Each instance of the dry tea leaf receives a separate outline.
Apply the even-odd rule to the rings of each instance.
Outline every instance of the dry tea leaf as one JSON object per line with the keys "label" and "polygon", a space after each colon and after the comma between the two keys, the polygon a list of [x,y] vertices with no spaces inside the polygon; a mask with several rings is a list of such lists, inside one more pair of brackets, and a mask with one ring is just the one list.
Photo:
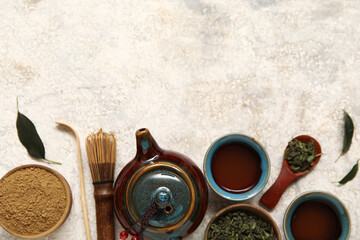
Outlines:
{"label": "dry tea leaf", "polygon": [[29,154],[30,155],[35,158],[44,160],[51,163],[60,164],[61,166],[61,163],[45,159],[45,149],[43,143],[38,134],[35,126],[29,118],[28,118],[17,110],[18,112],[16,124],[18,135],[20,141],[27,150]]}
{"label": "dry tea leaf", "polygon": [[357,162],[350,171],[343,179],[338,182],[339,184],[343,185],[352,180],[356,175],[358,171],[358,167],[359,159]]}
{"label": "dry tea leaf", "polygon": [[351,118],[345,110],[344,112],[344,132],[343,147],[342,151],[340,155],[337,159],[336,161],[343,155],[348,151],[351,145],[353,135],[354,131],[354,126],[353,122]]}

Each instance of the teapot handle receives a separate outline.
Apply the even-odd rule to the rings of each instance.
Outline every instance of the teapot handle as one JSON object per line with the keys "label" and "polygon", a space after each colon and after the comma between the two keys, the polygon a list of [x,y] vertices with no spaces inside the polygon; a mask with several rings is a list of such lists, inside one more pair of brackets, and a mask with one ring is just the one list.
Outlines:
{"label": "teapot handle", "polygon": [[155,157],[156,156],[160,155],[163,151],[158,145],[150,133],[148,129],[144,128],[142,128],[138,130],[137,129],[136,134],[137,150],[136,154],[135,159],[139,161],[145,161]]}

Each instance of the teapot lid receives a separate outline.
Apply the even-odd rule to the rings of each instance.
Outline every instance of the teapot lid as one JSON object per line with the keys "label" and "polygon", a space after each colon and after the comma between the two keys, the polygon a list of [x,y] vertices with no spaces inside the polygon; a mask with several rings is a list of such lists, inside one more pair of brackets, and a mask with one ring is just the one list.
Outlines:
{"label": "teapot lid", "polygon": [[159,209],[149,221],[148,231],[157,231],[161,228],[166,228],[166,232],[172,229],[176,229],[183,225],[190,217],[194,210],[195,204],[195,189],[191,180],[187,173],[178,165],[170,162],[166,159],[159,159],[155,162],[151,162],[139,168],[131,177],[126,187],[126,192],[124,190],[126,206],[132,219],[136,221],[140,219],[145,213],[149,206],[155,203]]}

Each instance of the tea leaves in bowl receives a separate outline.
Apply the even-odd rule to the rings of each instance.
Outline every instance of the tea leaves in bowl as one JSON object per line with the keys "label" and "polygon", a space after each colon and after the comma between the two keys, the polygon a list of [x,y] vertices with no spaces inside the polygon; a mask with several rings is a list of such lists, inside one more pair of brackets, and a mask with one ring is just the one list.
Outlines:
{"label": "tea leaves in bowl", "polygon": [[208,240],[271,240],[275,240],[277,239],[273,228],[270,223],[265,221],[261,218],[251,213],[242,211],[233,211],[218,217],[211,225],[209,229]]}

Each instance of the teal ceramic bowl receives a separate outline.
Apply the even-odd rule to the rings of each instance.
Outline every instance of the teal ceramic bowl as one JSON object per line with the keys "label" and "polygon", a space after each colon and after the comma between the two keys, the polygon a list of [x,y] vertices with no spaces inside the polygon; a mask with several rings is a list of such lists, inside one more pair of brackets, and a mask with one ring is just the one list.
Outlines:
{"label": "teal ceramic bowl", "polygon": [[301,204],[307,201],[312,200],[318,200],[326,202],[330,206],[335,210],[339,218],[342,230],[341,234],[338,240],[345,240],[350,239],[350,233],[351,227],[350,216],[347,210],[342,202],[335,196],[327,192],[317,191],[310,191],[300,195],[291,202],[286,211],[284,217],[283,222],[284,232],[286,239],[291,240],[295,240],[291,230],[291,220],[294,213],[297,207]]}
{"label": "teal ceramic bowl", "polygon": [[[269,157],[264,147],[253,138],[242,134],[229,134],[215,140],[208,149],[205,156],[203,166],[204,174],[207,182],[212,189],[220,196],[226,199],[237,201],[242,201],[247,200],[255,196],[261,192],[266,184],[268,180],[270,173],[270,164]],[[262,171],[260,178],[257,184],[250,190],[246,192],[242,193],[231,193],[224,190],[215,182],[211,169],[212,163],[212,159],[216,150],[222,146],[231,143],[239,143],[244,144],[253,149],[259,155],[260,159],[260,167]]]}

